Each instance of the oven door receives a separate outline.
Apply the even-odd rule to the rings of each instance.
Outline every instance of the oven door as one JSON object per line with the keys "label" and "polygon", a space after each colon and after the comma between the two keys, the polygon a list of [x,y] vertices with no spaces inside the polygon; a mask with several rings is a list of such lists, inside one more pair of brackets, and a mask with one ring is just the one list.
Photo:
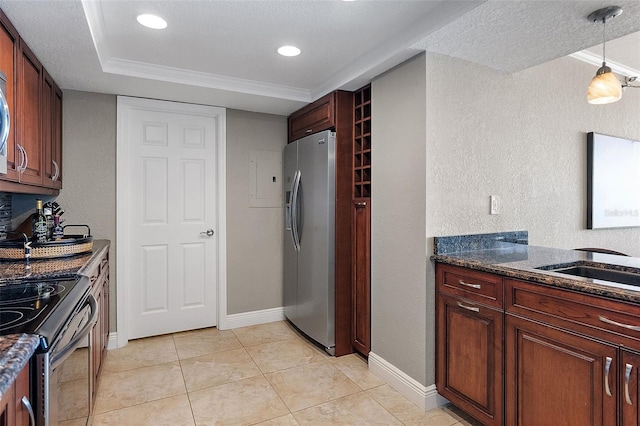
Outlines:
{"label": "oven door", "polygon": [[91,411],[90,382],[91,378],[90,369],[91,348],[90,335],[99,315],[97,304],[93,296],[89,294],[84,303],[75,311],[60,334],[51,346],[49,353],[48,383],[45,387],[47,394],[43,421],[37,424],[45,426],[56,426],[65,424],[71,419],[73,425],[86,425]]}

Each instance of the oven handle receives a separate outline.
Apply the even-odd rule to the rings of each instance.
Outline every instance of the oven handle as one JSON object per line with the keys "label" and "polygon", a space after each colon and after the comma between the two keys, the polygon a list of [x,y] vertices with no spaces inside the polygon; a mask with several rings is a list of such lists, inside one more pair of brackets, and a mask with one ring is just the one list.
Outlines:
{"label": "oven handle", "polygon": [[59,367],[70,354],[81,344],[83,339],[89,335],[97,321],[99,312],[96,301],[93,295],[89,294],[87,301],[91,309],[91,315],[88,322],[85,325],[72,340],[68,345],[57,354],[51,358],[50,365],[50,371],[54,370]]}

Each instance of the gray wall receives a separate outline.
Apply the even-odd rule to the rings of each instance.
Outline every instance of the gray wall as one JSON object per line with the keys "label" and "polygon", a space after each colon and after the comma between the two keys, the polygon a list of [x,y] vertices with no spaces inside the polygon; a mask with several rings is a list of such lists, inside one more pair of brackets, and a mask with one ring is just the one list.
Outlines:
{"label": "gray wall", "polygon": [[282,307],[283,257],[283,214],[282,207],[272,208],[249,208],[249,150],[282,151],[287,141],[287,117],[234,110],[227,110],[227,274],[228,278],[227,313],[234,314],[278,307]]}
{"label": "gray wall", "polygon": [[[400,67],[373,82],[373,118],[374,143],[372,163],[374,179],[372,213],[372,350],[426,386],[434,383],[434,266],[432,262],[411,261],[416,253],[424,253],[426,235],[426,257],[432,253],[434,236],[452,235],[525,229],[529,231],[530,244],[563,248],[606,247],[640,257],[640,228],[586,230],[586,133],[591,131],[640,140],[640,90],[627,90],[619,103],[603,106],[589,105],[586,101],[586,88],[596,68],[570,58],[563,58],[517,73],[505,75],[481,66],[435,54],[426,54],[426,68],[420,66],[424,57]],[[489,195],[499,195],[502,199],[502,215],[489,215]],[[424,224],[412,221],[414,205],[425,206]],[[414,129],[414,123],[424,123],[427,143],[419,147],[423,129]],[[426,82],[425,90],[416,95],[420,82]],[[420,105],[423,100],[426,104],[426,120]],[[399,221],[398,212],[404,212],[406,218]]]}
{"label": "gray wall", "polygon": [[425,217],[426,172],[425,159],[426,141],[425,128],[425,56],[421,55],[372,81],[372,146],[371,277],[371,329],[371,339],[372,351],[420,382],[425,382],[425,330],[427,289],[425,285],[426,264]]}
{"label": "gray wall", "polygon": [[[282,236],[281,209],[248,209],[248,149],[281,150],[286,140],[286,117],[227,110],[227,183],[228,187],[227,212],[228,314],[281,306],[282,266]],[[57,200],[65,209],[65,217],[68,223],[89,223],[95,236],[112,240],[112,280],[115,284],[116,158],[116,96],[65,90],[63,108],[63,188]],[[35,196],[15,195],[14,201],[27,215],[33,210]],[[111,330],[116,331],[116,284],[112,285]]]}

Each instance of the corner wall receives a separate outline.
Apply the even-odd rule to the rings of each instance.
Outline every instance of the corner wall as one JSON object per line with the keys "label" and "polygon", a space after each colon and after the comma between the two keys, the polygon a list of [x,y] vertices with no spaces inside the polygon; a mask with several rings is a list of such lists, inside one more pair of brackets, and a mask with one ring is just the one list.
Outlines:
{"label": "corner wall", "polygon": [[371,351],[388,362],[424,385],[426,378],[426,340],[425,335],[427,302],[426,273],[427,262],[425,242],[426,147],[425,56],[420,55],[372,81],[372,184],[371,239]]}

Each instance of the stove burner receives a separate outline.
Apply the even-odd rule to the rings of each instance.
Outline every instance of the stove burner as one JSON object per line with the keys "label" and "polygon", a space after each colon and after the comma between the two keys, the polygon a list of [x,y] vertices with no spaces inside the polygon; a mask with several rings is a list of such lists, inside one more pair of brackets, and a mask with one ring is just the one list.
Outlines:
{"label": "stove burner", "polygon": [[[35,310],[31,308],[13,308],[11,309],[0,309],[0,331],[15,327],[22,325],[26,323],[32,319],[29,314],[31,312]],[[25,317],[25,311],[27,311],[26,320]]]}
{"label": "stove burner", "polygon": [[55,284],[45,282],[43,283],[34,283],[15,285],[3,288],[2,291],[2,296],[0,299],[0,308],[4,305],[13,305],[38,301],[45,301],[54,296],[65,291],[65,286],[59,283]]}

